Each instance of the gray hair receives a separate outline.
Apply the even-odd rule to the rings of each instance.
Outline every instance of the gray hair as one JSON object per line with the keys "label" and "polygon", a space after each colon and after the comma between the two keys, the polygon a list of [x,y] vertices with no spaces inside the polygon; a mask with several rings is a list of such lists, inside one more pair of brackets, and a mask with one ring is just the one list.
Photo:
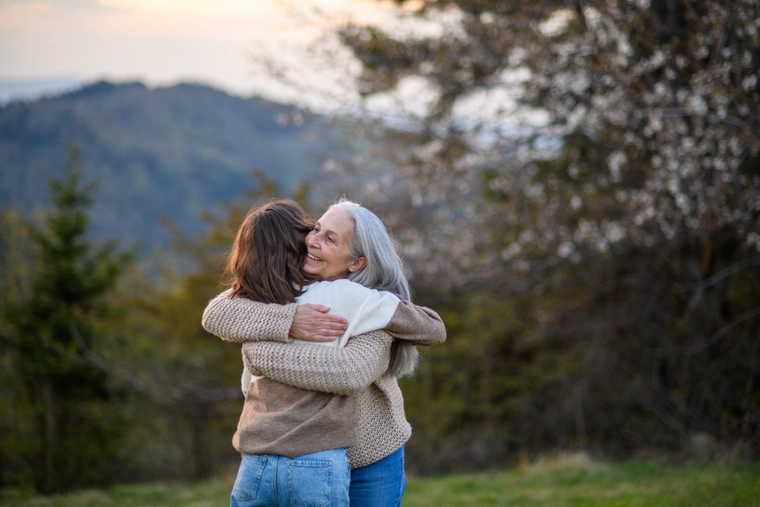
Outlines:
{"label": "gray hair", "polygon": [[[348,279],[367,287],[393,293],[402,300],[411,300],[411,293],[405,272],[403,262],[397,251],[396,245],[381,220],[371,211],[352,201],[341,199],[330,207],[344,210],[354,221],[355,229],[351,245],[350,259],[354,260],[365,256],[366,266],[362,269],[349,274]],[[397,377],[407,376],[414,373],[419,359],[418,351],[412,343],[402,340],[393,340],[389,370]]]}

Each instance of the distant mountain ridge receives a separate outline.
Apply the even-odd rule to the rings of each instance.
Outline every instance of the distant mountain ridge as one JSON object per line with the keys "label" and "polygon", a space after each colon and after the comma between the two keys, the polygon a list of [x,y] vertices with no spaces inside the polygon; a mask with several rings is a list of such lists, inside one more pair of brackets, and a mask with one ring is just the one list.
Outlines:
{"label": "distant mountain ridge", "polygon": [[126,242],[163,243],[168,233],[156,222],[159,216],[168,217],[190,233],[198,228],[202,211],[218,209],[221,202],[233,199],[254,186],[253,169],[261,170],[278,183],[284,193],[290,192],[301,180],[317,173],[325,149],[324,136],[341,136],[317,117],[295,107],[257,98],[243,99],[206,86],[190,84],[151,89],[141,83],[118,84],[99,82],[59,96],[28,102],[12,102],[0,107],[0,209],[15,205],[28,210],[47,202],[46,173],[58,174],[65,165],[68,149],[75,141],[80,144],[85,178],[100,182],[93,211],[95,233],[121,236]]}
{"label": "distant mountain ridge", "polygon": [[85,82],[81,79],[73,77],[60,76],[44,79],[13,79],[9,80],[5,79],[0,80],[0,106],[15,101],[32,101],[40,99],[44,97],[56,96],[82,87]]}

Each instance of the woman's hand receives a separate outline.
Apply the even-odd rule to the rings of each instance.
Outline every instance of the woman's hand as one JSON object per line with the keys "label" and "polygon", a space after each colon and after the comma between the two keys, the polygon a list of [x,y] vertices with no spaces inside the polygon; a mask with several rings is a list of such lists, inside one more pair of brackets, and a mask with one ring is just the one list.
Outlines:
{"label": "woman's hand", "polygon": [[314,304],[304,304],[297,307],[289,333],[290,336],[297,339],[314,342],[330,342],[341,336],[346,330],[348,325],[346,319],[336,315],[328,314],[330,308],[326,306]]}

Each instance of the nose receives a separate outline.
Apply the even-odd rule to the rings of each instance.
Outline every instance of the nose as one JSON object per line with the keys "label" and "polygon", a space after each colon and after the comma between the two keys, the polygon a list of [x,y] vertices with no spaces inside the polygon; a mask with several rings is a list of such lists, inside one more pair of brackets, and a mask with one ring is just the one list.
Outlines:
{"label": "nose", "polygon": [[306,239],[306,245],[310,247],[315,248],[319,246],[319,244],[317,238],[317,233],[313,230],[307,234]]}

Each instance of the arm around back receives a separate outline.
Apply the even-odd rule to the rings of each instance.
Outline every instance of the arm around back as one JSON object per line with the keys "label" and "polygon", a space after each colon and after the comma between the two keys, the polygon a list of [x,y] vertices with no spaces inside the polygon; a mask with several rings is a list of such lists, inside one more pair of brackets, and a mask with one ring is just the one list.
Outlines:
{"label": "arm around back", "polygon": [[296,303],[282,305],[262,303],[245,298],[237,297],[230,298],[231,291],[227,290],[218,295],[209,302],[203,313],[202,322],[204,329],[226,341],[239,342],[261,340],[287,343],[292,341],[288,334],[297,307]]}
{"label": "arm around back", "polygon": [[441,318],[434,310],[421,306],[415,305],[409,301],[401,301],[387,326],[385,330],[395,338],[413,343],[414,345],[427,346],[444,343],[446,339],[446,328]]}
{"label": "arm around back", "polygon": [[254,374],[263,376],[302,389],[348,395],[358,392],[366,388],[387,372],[390,359],[390,352],[392,337],[384,331],[374,331],[349,338],[345,347],[341,348],[277,343],[273,342],[251,342],[243,344],[243,358],[247,368]]}

